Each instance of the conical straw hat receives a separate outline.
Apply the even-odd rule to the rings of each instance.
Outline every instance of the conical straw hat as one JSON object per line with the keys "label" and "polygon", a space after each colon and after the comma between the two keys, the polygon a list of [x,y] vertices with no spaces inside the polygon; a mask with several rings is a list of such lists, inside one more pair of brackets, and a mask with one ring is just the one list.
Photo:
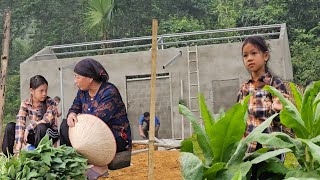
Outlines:
{"label": "conical straw hat", "polygon": [[75,148],[77,152],[81,154],[88,159],[88,163],[98,166],[103,166],[109,164],[113,159],[115,155],[116,151],[116,142],[113,134],[108,125],[104,123],[101,119],[95,116],[88,114],[82,114],[77,116],[78,121],[75,126],[69,129],[69,138],[73,148]]}

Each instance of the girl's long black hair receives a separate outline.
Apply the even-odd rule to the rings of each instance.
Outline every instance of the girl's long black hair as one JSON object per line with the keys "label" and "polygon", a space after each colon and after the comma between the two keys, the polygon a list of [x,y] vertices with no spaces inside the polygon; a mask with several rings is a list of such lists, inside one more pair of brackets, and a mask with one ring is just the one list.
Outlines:
{"label": "girl's long black hair", "polygon": [[[45,84],[48,85],[48,83],[47,81],[44,77],[40,75],[35,75],[37,76],[33,76],[30,80],[30,88],[32,88],[34,90],[38,88],[40,86]],[[41,118],[39,119],[42,119],[47,110],[47,104],[46,100],[47,102],[48,97],[42,102],[41,103]]]}
{"label": "girl's long black hair", "polygon": [[[270,52],[267,44],[264,38],[260,36],[251,36],[247,37],[244,41],[242,45],[242,51],[243,53],[243,49],[245,45],[250,44],[254,45],[259,50],[263,53]],[[269,67],[268,69],[267,62],[270,60],[268,59],[265,65],[265,68],[266,72],[269,72]],[[270,55],[269,56],[270,58]]]}

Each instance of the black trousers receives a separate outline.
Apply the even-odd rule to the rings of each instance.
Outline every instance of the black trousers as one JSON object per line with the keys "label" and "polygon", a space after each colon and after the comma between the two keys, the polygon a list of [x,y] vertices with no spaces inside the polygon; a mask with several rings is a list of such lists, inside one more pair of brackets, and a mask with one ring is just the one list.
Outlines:
{"label": "black trousers", "polygon": [[[69,137],[69,127],[66,119],[63,119],[63,120],[60,126],[60,145],[64,145],[64,144],[68,146],[72,146]],[[119,152],[126,151],[127,149],[128,142],[123,139],[122,137],[119,137],[115,139],[116,141],[117,152]]]}
{"label": "black trousers", "polygon": [[[149,138],[148,134],[149,136],[149,125],[148,124],[144,124],[143,128],[144,136],[145,134],[146,138]],[[158,138],[159,127],[158,125],[158,128],[155,128],[155,137]]]}
{"label": "black trousers", "polygon": [[[8,156],[8,151],[9,153],[9,154],[13,155],[13,149],[15,141],[15,129],[16,123],[12,122],[11,122],[9,123],[8,123],[5,129],[4,137],[3,141],[2,150],[4,154]],[[46,134],[46,132],[49,127],[47,124],[40,124],[35,128],[33,133],[29,133],[27,143],[34,145],[36,147],[37,147],[41,140]]]}

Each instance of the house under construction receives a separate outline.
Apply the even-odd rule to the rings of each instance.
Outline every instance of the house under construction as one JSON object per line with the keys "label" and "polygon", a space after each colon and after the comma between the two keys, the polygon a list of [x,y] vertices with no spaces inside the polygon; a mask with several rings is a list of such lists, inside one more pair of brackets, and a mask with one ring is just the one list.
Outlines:
{"label": "house under construction", "polygon": [[[243,64],[241,52],[242,42],[247,36],[260,35],[265,37],[270,46],[271,54],[269,65],[272,73],[284,80],[292,81],[293,75],[286,26],[285,24],[268,25],[212,30],[158,35],[158,43],[156,93],[156,115],[160,120],[161,124],[159,134],[160,138],[173,138],[178,139],[188,137],[192,131],[189,121],[183,118],[179,113],[178,106],[179,102],[188,106],[199,117],[197,95],[200,91],[204,96],[209,109],[214,113],[218,113],[220,109],[228,109],[236,102],[236,98],[240,85],[250,77]],[[76,95],[77,88],[74,84],[74,76],[73,67],[79,61],[87,57],[97,60],[105,67],[110,77],[109,81],[117,86],[127,107],[128,115],[132,128],[133,139],[139,139],[138,122],[140,116],[150,109],[150,85],[151,63],[151,36],[128,38],[50,46],[44,48],[25,61],[20,65],[21,85],[21,100],[28,97],[29,79],[36,74],[42,74],[49,82],[49,97],[60,96],[62,100],[60,107],[62,112],[64,118]]]}

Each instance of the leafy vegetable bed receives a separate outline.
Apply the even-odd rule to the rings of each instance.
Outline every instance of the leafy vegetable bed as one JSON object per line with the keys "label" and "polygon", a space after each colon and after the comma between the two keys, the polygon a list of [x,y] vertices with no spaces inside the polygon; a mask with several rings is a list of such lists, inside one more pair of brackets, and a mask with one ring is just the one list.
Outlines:
{"label": "leafy vegetable bed", "polygon": [[86,179],[84,174],[87,167],[87,159],[84,158],[79,154],[73,148],[64,145],[57,148],[52,147],[52,142],[46,135],[41,141],[39,145],[36,149],[32,151],[28,151],[22,150],[19,156],[12,156],[7,158],[3,155],[0,155],[0,179],[3,180],[9,179],[22,180],[36,179],[39,180],[44,179],[48,180],[53,179]]}

